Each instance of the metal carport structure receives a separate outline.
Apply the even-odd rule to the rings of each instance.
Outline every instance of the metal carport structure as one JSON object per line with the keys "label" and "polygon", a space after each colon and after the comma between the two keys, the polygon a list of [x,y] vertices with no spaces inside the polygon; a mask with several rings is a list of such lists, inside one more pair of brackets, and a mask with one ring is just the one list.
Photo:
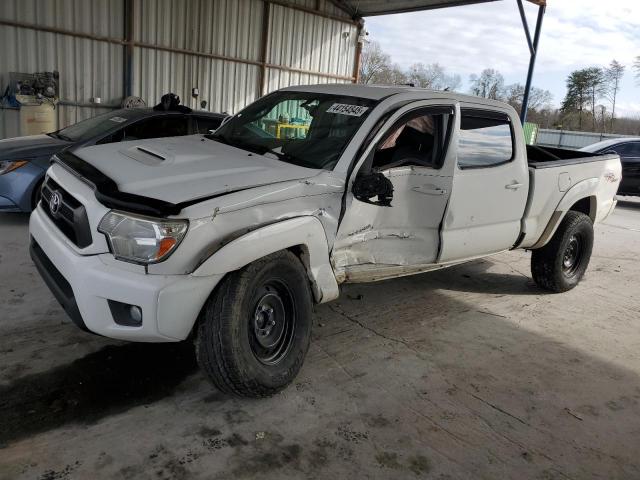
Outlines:
{"label": "metal carport structure", "polygon": [[[163,93],[173,91],[196,109],[198,104],[191,98],[192,87],[197,87],[211,110],[234,112],[265,93],[290,85],[317,83],[356,82],[362,42],[363,18],[378,15],[412,12],[488,2],[492,0],[166,0],[162,3],[149,0],[4,0],[0,15],[0,38],[4,44],[17,47],[0,49],[0,85],[6,86],[10,72],[58,71],[61,79],[57,118],[59,128],[95,115],[97,111],[119,107],[123,98],[129,95],[139,96],[151,105]],[[527,25],[522,0],[518,1],[531,56],[526,90],[530,89],[545,0],[526,0],[539,6],[538,21],[532,39]],[[17,110],[1,107],[0,112],[0,138],[17,135],[15,116]],[[526,116],[526,97],[521,116]]]}
{"label": "metal carport structure", "polygon": [[[497,0],[399,0],[395,1],[385,0],[331,0],[332,3],[349,14],[355,19],[371,16],[413,12],[426,10],[446,8],[457,6],[491,2]],[[538,6],[538,12],[533,39],[531,36],[522,0],[517,0],[519,10],[527,43],[530,53],[530,59],[522,106],[520,115],[522,123],[526,121],[528,102],[536,59],[542,23],[546,7],[546,0],[526,0]]]}

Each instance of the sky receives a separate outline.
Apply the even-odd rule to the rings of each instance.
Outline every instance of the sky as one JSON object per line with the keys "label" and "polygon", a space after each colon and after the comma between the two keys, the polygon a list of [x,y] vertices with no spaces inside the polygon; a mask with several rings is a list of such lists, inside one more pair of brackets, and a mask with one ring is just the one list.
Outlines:
{"label": "sky", "polygon": [[[525,83],[529,58],[528,46],[515,0],[502,0],[495,2],[420,12],[366,18],[365,27],[369,34],[368,39],[380,42],[383,50],[391,56],[393,62],[405,67],[417,62],[428,64],[437,62],[443,66],[449,74],[458,73],[463,79],[463,91],[469,88],[468,78],[471,73],[479,74],[485,67],[499,70],[505,78],[505,83]],[[565,94],[566,78],[572,70],[593,66],[607,66],[614,58],[627,67],[621,85],[616,108],[617,114],[636,117],[640,116],[640,80],[634,79],[633,59],[640,54],[640,0],[549,0],[543,24],[533,82],[534,86],[552,91],[555,106],[559,106]],[[524,1],[532,37],[534,32],[537,6]],[[601,103],[610,108],[604,99]]]}

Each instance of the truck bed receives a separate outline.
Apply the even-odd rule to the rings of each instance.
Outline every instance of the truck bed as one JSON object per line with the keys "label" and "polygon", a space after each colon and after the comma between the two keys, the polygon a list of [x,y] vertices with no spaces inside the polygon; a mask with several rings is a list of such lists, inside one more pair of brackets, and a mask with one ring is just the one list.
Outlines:
{"label": "truck bed", "polygon": [[602,155],[586,152],[568,149],[549,147],[543,147],[535,145],[527,145],[527,155],[528,167],[536,169],[547,168],[593,162],[597,162],[603,160]]}
{"label": "truck bed", "polygon": [[520,246],[524,248],[536,247],[559,204],[571,189],[582,182],[588,182],[598,185],[593,203],[595,212],[591,210],[591,200],[586,208],[591,211],[594,223],[608,214],[611,208],[617,184],[609,181],[604,177],[614,172],[620,172],[620,161],[617,155],[602,155],[573,150],[527,145],[527,160],[529,168],[529,197],[523,221],[524,236]]}

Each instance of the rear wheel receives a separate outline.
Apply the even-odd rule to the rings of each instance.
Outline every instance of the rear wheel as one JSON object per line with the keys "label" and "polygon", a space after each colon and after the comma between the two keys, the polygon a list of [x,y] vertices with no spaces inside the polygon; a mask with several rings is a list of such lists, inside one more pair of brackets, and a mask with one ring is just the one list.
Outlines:
{"label": "rear wheel", "polygon": [[563,292],[574,288],[582,278],[588,266],[592,251],[594,234],[592,220],[583,213],[569,210],[549,243],[540,249],[533,250],[531,260],[531,269],[534,281],[542,288],[555,292]]}
{"label": "rear wheel", "polygon": [[226,393],[250,397],[263,397],[272,395],[286,387],[296,376],[302,364],[309,346],[311,331],[311,315],[312,299],[306,272],[299,259],[292,252],[282,251],[265,257],[227,276],[208,300],[201,314],[196,340],[196,353],[199,364],[217,388]]}

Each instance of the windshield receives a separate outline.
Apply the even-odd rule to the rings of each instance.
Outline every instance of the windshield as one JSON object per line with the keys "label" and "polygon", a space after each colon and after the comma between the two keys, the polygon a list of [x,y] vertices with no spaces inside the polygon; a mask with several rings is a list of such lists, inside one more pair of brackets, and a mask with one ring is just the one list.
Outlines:
{"label": "windshield", "polygon": [[132,109],[130,110],[118,110],[100,115],[77,123],[48,135],[64,140],[76,142],[79,141],[85,141],[95,137],[105,134],[118,125],[122,126],[130,121],[132,117],[138,117],[139,113]]}
{"label": "windshield", "polygon": [[259,154],[271,155],[285,162],[317,169],[333,169],[346,146],[375,105],[376,101],[348,96],[340,96],[307,92],[282,91],[266,96],[252,104],[225,123],[212,135],[206,137]]}

